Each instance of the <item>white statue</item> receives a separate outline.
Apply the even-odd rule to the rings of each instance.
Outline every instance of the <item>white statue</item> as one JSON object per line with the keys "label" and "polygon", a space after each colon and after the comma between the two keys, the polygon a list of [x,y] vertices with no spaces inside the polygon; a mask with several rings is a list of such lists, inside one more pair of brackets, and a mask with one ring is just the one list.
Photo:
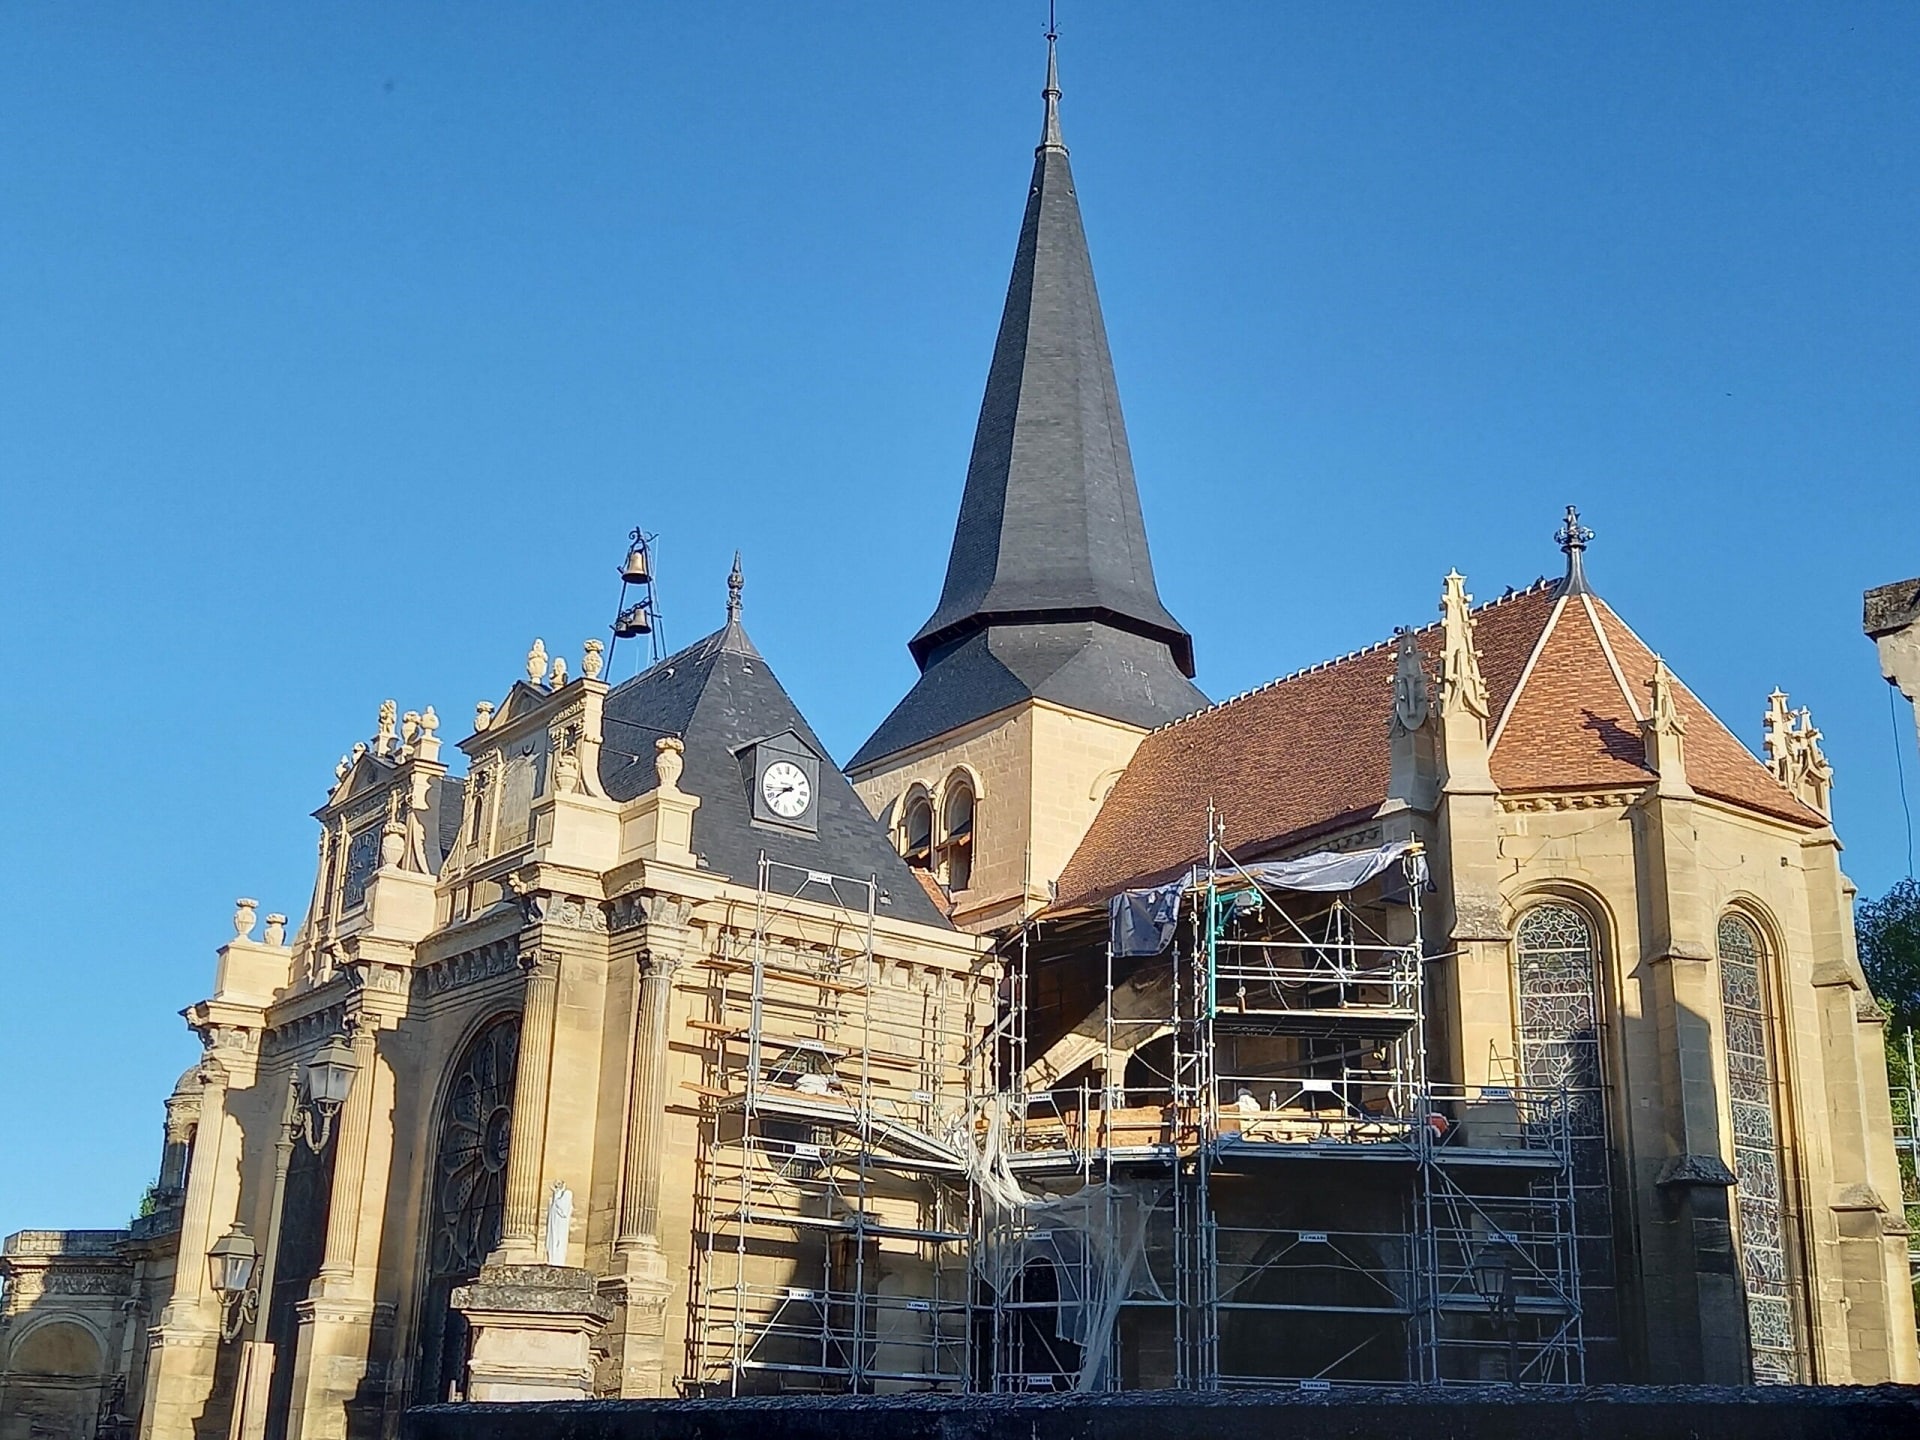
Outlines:
{"label": "white statue", "polygon": [[563,1181],[555,1181],[551,1188],[549,1204],[547,1208],[545,1240],[546,1263],[551,1266],[562,1266],[566,1264],[568,1243],[573,1207],[572,1192]]}

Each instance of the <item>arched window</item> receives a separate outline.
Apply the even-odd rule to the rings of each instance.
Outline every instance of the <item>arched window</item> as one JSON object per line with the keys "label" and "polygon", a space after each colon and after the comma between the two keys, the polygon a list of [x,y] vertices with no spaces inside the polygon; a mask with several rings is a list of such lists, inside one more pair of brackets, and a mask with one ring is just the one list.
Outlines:
{"label": "arched window", "polygon": [[901,853],[911,867],[930,870],[934,867],[933,844],[933,808],[930,796],[923,790],[917,788],[907,796],[902,816],[900,835]]}
{"label": "arched window", "polygon": [[949,782],[943,806],[941,867],[940,878],[951,891],[964,891],[970,887],[973,861],[973,835],[975,816],[975,797],[971,785],[965,778],[957,777]]}
{"label": "arched window", "polygon": [[1785,1171],[1779,1144],[1776,1065],[1774,1060],[1765,945],[1758,927],[1744,916],[1729,913],[1718,922],[1717,946],[1735,1167],[1737,1231],[1746,1296],[1754,1377],[1757,1383],[1793,1383],[1799,1376],[1783,1214]]}
{"label": "arched window", "polygon": [[1607,1110],[1600,959],[1594,924],[1582,910],[1567,902],[1551,901],[1526,909],[1516,926],[1519,1079],[1526,1089],[1564,1092],[1572,1150],[1576,1239],[1588,1382],[1620,1380],[1619,1329],[1611,1175],[1611,1147]]}
{"label": "arched window", "polygon": [[426,1291],[420,1320],[416,1364],[416,1403],[443,1403],[464,1380],[467,1339],[464,1319],[449,1306],[452,1290],[476,1277],[486,1256],[496,1247],[502,1234],[507,1167],[511,1138],[511,1114],[521,1017],[509,1014],[491,1022],[471,1040],[453,1070],[444,1099],[430,1181],[432,1187],[426,1234]]}

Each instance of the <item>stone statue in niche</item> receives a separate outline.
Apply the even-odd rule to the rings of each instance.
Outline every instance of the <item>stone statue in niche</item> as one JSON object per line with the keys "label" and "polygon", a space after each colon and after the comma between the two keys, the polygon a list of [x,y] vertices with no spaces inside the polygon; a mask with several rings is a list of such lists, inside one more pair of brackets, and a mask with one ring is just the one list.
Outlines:
{"label": "stone statue in niche", "polygon": [[552,1184],[546,1216],[545,1249],[546,1263],[551,1266],[562,1266],[566,1264],[568,1244],[573,1208],[573,1197],[570,1188],[561,1180]]}

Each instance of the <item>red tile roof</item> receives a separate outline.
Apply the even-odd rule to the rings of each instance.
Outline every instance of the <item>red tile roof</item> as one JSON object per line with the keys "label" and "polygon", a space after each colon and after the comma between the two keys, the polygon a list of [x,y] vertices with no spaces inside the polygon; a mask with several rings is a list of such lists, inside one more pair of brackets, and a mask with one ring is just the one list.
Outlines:
{"label": "red tile roof", "polygon": [[[1248,859],[1370,816],[1387,796],[1394,651],[1391,640],[1293,675],[1153,731],[1143,742],[1059,879],[1060,906],[1068,909],[1177,874],[1204,850],[1208,801],[1219,807],[1227,848]],[[1495,723],[1491,773],[1505,791],[1577,790],[1645,785],[1650,779],[1635,712],[1621,681],[1642,697],[1653,668],[1653,655],[1601,601],[1557,600],[1552,585],[1542,584],[1475,610],[1476,639]],[[1699,792],[1811,826],[1825,822],[1791,795],[1690,692],[1679,686],[1678,706],[1687,720],[1688,779]],[[1436,624],[1416,633],[1430,669],[1437,669],[1441,628]]]}

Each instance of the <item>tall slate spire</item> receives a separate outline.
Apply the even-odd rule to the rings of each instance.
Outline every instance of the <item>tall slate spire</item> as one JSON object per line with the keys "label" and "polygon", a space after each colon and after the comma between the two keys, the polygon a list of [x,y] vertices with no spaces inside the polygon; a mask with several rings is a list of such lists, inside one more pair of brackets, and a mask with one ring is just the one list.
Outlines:
{"label": "tall slate spire", "polygon": [[857,767],[1029,696],[1142,725],[1157,725],[1206,703],[1192,683],[1193,641],[1158,597],[1106,333],[1060,121],[1056,55],[1050,35],[1044,118],[1009,287],[985,390],[945,580],[937,609],[908,645],[922,672],[921,681],[850,763]]}

